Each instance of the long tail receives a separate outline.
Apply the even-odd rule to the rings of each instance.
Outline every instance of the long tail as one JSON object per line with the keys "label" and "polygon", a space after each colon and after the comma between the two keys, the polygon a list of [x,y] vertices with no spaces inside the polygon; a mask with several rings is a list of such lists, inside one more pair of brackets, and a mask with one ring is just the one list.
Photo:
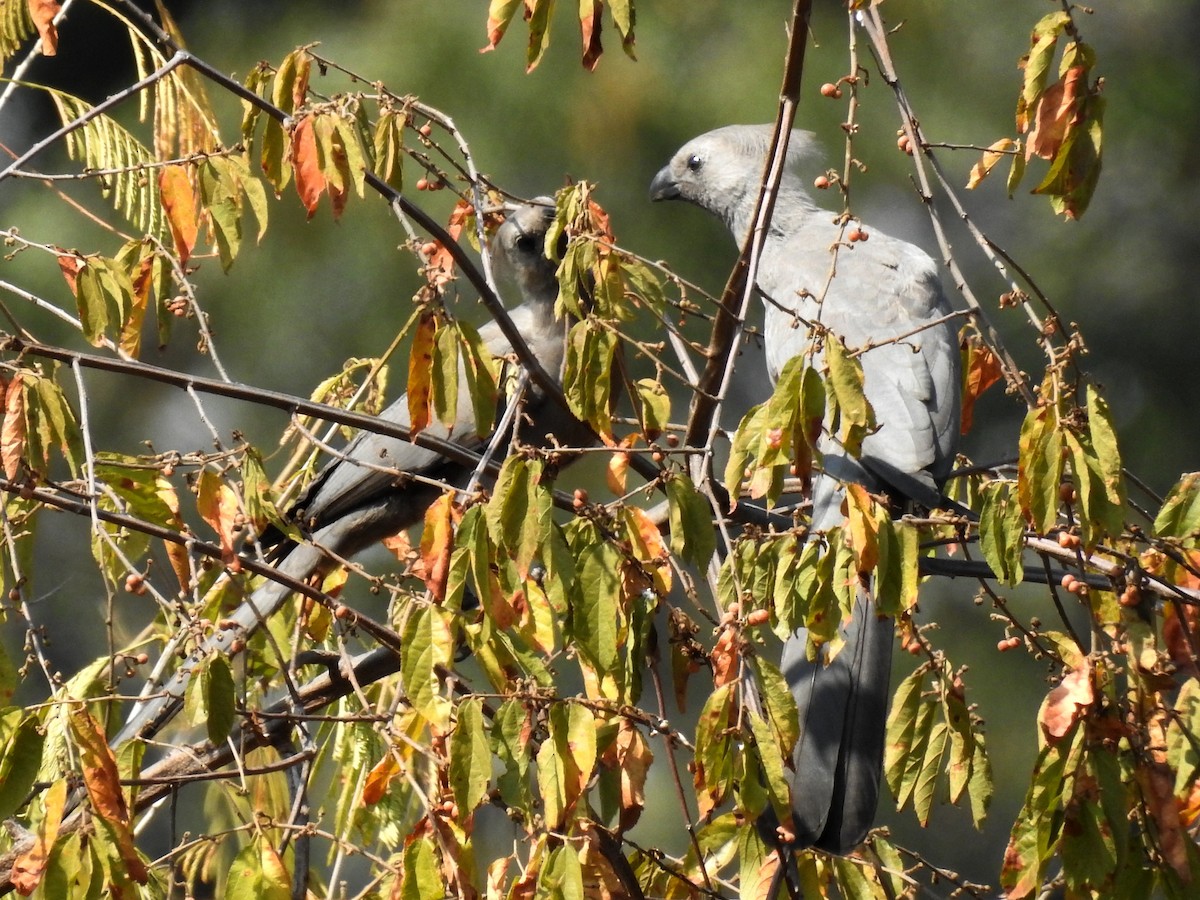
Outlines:
{"label": "long tail", "polygon": [[792,804],[797,848],[813,847],[843,856],[861,843],[873,824],[878,798],[884,748],[894,630],[892,620],[877,616],[869,588],[863,584],[858,593],[853,616],[843,630],[845,645],[832,662],[820,657],[812,663],[806,659],[806,633],[802,630],[791,635],[784,645],[781,668],[798,706],[801,733],[793,753]]}

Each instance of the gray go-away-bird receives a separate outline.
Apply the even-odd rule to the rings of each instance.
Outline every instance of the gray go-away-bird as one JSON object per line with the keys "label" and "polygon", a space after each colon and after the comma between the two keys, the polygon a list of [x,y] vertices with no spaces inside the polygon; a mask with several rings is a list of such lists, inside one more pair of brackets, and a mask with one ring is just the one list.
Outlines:
{"label": "gray go-away-bird", "polygon": [[[388,535],[418,522],[445,486],[464,487],[474,469],[445,459],[435,451],[392,437],[363,431],[347,446],[343,454],[325,467],[295,506],[292,516],[311,537],[311,542],[281,544],[275,551],[278,572],[300,582],[333,566],[336,558],[347,558]],[[554,317],[557,295],[556,264],[545,256],[545,237],[554,216],[553,201],[540,199],[511,211],[491,242],[498,271],[517,285],[524,301],[507,313],[537,361],[551,378],[560,381],[568,323]],[[228,653],[235,639],[242,639],[279,608],[291,593],[290,587],[267,580],[221,624],[177,669],[161,690],[138,706],[112,743],[157,732],[177,711],[194,671],[202,660],[215,653]],[[568,446],[579,432],[574,420],[556,402],[548,401],[531,385],[518,428],[522,441],[543,446],[551,433]],[[423,433],[474,450],[481,448],[492,423],[477,429],[473,403],[460,366],[457,417],[451,429],[435,419]],[[478,329],[480,338],[494,357],[511,357],[514,349],[495,321]],[[379,418],[406,427],[410,423],[407,395],[393,402]]]}
{"label": "gray go-away-bird", "polygon": [[[860,356],[866,396],[873,408],[878,429],[864,440],[859,458],[852,457],[826,430],[819,442],[824,474],[813,483],[813,529],[820,531],[843,521],[841,482],[851,482],[932,508],[941,504],[941,488],[954,463],[960,424],[960,362],[953,308],[944,294],[935,262],[918,247],[870,229],[868,241],[838,244],[841,231],[833,214],[818,207],[809,196],[796,166],[819,156],[814,138],[809,132],[791,132],[787,160],[757,270],[756,289],[764,301],[766,362],[773,381],[790,358],[810,352],[814,323],[834,333],[852,350],[867,348]],[[794,751],[791,784],[795,845],[845,854],[861,843],[873,821],[878,798],[886,724],[894,625],[876,615],[868,589],[863,589],[843,630],[845,645],[833,660],[806,660],[806,636],[802,630],[785,640],[781,667],[799,709],[801,732]],[[652,180],[651,199],[684,199],[721,218],[740,243],[748,235],[771,140],[772,126],[729,126],[702,135],[684,145]]]}

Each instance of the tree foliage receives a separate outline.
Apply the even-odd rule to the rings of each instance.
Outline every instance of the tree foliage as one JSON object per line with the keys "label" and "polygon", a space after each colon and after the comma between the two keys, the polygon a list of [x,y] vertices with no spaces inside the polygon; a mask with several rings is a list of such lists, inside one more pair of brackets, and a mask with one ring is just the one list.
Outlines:
{"label": "tree foliage", "polygon": [[[475,454],[431,438],[430,424],[452,425],[464,389],[483,423],[520,392],[481,343],[469,309],[478,296],[492,318],[505,318],[487,244],[511,195],[490,180],[448,114],[306,45],[236,81],[186,52],[180,31],[160,3],[154,17],[123,0],[103,6],[126,27],[140,80],[98,105],[45,85],[62,127],[0,169],[0,179],[43,180],[46,205],[64,197],[36,166],[48,146],[65,150],[64,174],[95,187],[92,243],[67,250],[34,222],[1,222],[6,245],[64,280],[58,293],[0,279],[11,300],[3,342],[0,448],[6,628],[26,634],[26,660],[0,660],[0,810],[13,817],[0,867],[6,886],[45,897],[158,896],[211,884],[225,897],[331,895],[349,855],[366,859],[355,897],[761,897],[782,861],[758,821],[789,818],[787,768],[798,730],[795,704],[775,663],[777,641],[803,625],[815,645],[836,643],[860,576],[870,573],[916,667],[896,686],[884,774],[896,804],[927,826],[940,800],[964,805],[978,827],[995,793],[983,711],[971,702],[971,675],[951,660],[917,603],[923,578],[978,578],[981,613],[1004,623],[997,654],[1025,652],[1051,665],[1055,682],[1036,711],[1040,751],[993,886],[972,885],[875,831],[859,856],[841,859],[806,851],[795,862],[806,896],[912,896],[936,881],[945,895],[1032,897],[1059,886],[1070,896],[1188,895],[1199,872],[1193,826],[1200,809],[1196,611],[1200,588],[1200,476],[1185,473],[1165,500],[1144,495],[1123,463],[1110,403],[1080,363],[1085,341],[1015,265],[1000,307],[1024,314],[1046,358],[1038,379],[1019,370],[968,285],[964,290],[964,429],[981,394],[1000,383],[1025,410],[1010,464],[962,462],[950,488],[957,510],[902,517],[858,485],[848,488],[845,524],[809,540],[800,496],[821,464],[815,441],[826,428],[853,449],[875,428],[856,348],[824,333],[825,368],[796,359],[728,436],[715,425],[737,357],[737,280],[718,298],[618,244],[601,195],[585,180],[559,189],[546,250],[558,260],[559,312],[570,319],[559,403],[591,431],[590,444],[539,449],[511,441]],[[404,261],[421,277],[392,346],[377,358],[351,358],[305,399],[235,383],[227,377],[197,284],[202,268],[230,271],[266,240],[283,192],[295,190],[306,216],[352,217],[367,203],[391,207]],[[418,532],[387,538],[388,564],[347,561],[319,583],[296,585],[296,602],[196,666],[179,717],[151,742],[107,743],[137,691],[149,696],[263,578],[278,578],[256,539],[272,529],[306,539],[287,512],[343,428],[397,429],[377,418],[391,384],[407,388],[411,438],[477,465],[483,484],[439,494]],[[1066,219],[1083,216],[1100,172],[1104,101],[1081,10],[1065,7],[1033,24],[1016,105],[1015,135],[988,144],[968,188],[1009,158],[1008,191],[1043,164],[1037,188]],[[68,548],[102,578],[110,605],[123,593],[155,601],[130,637],[110,628],[107,654],[60,675],[29,589],[42,564],[33,541],[65,515],[87,523],[89,540]],[[90,413],[99,373],[182,388],[214,449],[122,452]],[[850,2],[846,24],[896,95],[900,137],[923,195],[961,214],[1001,269],[1012,264],[965,214],[895,70],[878,5]],[[866,69],[856,63],[819,93],[847,104],[845,165],[817,179],[842,194],[847,253],[863,238],[853,206],[855,112]],[[0,57],[55,50],[55,2],[0,7]],[[277,451],[219,432],[206,409],[214,396],[292,417]],[[548,50],[553,0],[492,0],[486,22],[487,50],[524,14],[531,70]],[[598,0],[578,6],[583,66],[596,67],[606,20],[633,57],[634,3]],[[155,859],[138,836],[174,794],[201,812],[199,839],[181,839]],[[636,829],[651,802],[671,810],[679,845],[664,850],[639,843]],[[1033,580],[1046,586],[1041,616],[1018,615],[1000,591]],[[195,342],[178,370],[144,362],[146,346]],[[572,463],[601,456],[605,485],[586,490]],[[808,4],[798,2],[789,60],[802,60]],[[797,85],[785,79],[781,119],[789,127]],[[455,197],[448,216],[429,212],[439,191]],[[229,141],[215,123],[238,112],[241,126]],[[519,839],[489,839],[498,821]]]}

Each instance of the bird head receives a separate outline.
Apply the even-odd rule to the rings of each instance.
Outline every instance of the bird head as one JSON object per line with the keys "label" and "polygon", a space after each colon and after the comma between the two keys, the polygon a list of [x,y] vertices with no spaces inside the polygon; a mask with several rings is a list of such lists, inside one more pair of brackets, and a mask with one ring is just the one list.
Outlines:
{"label": "bird head", "polygon": [[497,231],[492,244],[498,266],[503,272],[517,282],[525,297],[557,296],[556,272],[557,262],[546,255],[546,236],[555,218],[555,205],[553,199],[539,196],[529,203],[517,206],[509,212],[504,222]]}
{"label": "bird head", "polygon": [[[766,163],[773,129],[773,125],[733,125],[707,132],[684,144],[655,176],[650,185],[650,196],[653,201],[675,199],[685,200],[712,212],[731,227],[739,215],[747,212],[747,205],[752,207]],[[818,153],[815,137],[809,132],[796,130],[790,136],[784,181],[796,181],[793,187],[799,191],[799,178],[793,171],[800,161]]]}

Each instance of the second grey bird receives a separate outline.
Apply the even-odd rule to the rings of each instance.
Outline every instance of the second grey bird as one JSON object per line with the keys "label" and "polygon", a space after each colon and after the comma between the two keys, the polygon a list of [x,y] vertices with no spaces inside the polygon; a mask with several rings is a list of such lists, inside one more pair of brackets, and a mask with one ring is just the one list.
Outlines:
{"label": "second grey bird", "polygon": [[[341,457],[327,464],[291,512],[311,536],[311,543],[284,542],[276,551],[279,572],[301,581],[333,566],[335,558],[347,558],[385,537],[421,521],[427,508],[447,486],[463,487],[473,468],[446,459],[433,450],[393,437],[363,431],[346,448]],[[509,311],[509,317],[544,370],[560,382],[568,323],[554,315],[557,297],[556,264],[545,256],[545,237],[554,216],[553,200],[538,201],[514,209],[498,230],[491,244],[498,271],[518,286],[524,302]],[[141,704],[113,740],[113,747],[131,738],[155,733],[176,713],[192,675],[202,660],[216,653],[227,653],[235,639],[243,639],[282,606],[292,592],[288,587],[268,580],[243,602],[204,643],[181,664],[156,697]],[[550,433],[566,447],[580,440],[579,424],[564,410],[532,389],[519,428],[522,441],[544,446]],[[473,404],[460,365],[457,416],[451,429],[435,419],[424,433],[472,449],[480,449],[491,426],[477,429]],[[481,340],[495,358],[510,356],[514,348],[494,321],[478,329]],[[407,394],[387,407],[379,418],[404,426],[410,423]]]}
{"label": "second grey bird", "polygon": [[[813,134],[794,130],[790,136],[787,160],[759,263],[756,287],[764,302],[766,363],[774,381],[788,360],[811,349],[810,322],[826,327],[852,350],[871,347],[859,356],[878,429],[864,440],[860,457],[854,458],[826,432],[819,441],[824,473],[813,485],[813,528],[819,531],[841,523],[842,482],[855,482],[931,508],[941,505],[941,488],[955,460],[960,422],[960,358],[952,307],[941,286],[937,264],[920,248],[872,229],[867,240],[835,247],[841,233],[833,214],[815,205],[797,168],[820,157]],[[878,798],[886,724],[894,625],[876,615],[869,593],[861,591],[851,620],[842,626],[846,644],[833,661],[807,661],[804,631],[793,634],[784,644],[782,668],[800,711],[801,734],[793,754],[792,798],[796,843],[844,855],[862,842],[873,821]],[[748,234],[773,132],[771,126],[727,126],[702,135],[685,144],[652,180],[653,200],[682,199],[704,208],[722,220],[740,244]]]}

